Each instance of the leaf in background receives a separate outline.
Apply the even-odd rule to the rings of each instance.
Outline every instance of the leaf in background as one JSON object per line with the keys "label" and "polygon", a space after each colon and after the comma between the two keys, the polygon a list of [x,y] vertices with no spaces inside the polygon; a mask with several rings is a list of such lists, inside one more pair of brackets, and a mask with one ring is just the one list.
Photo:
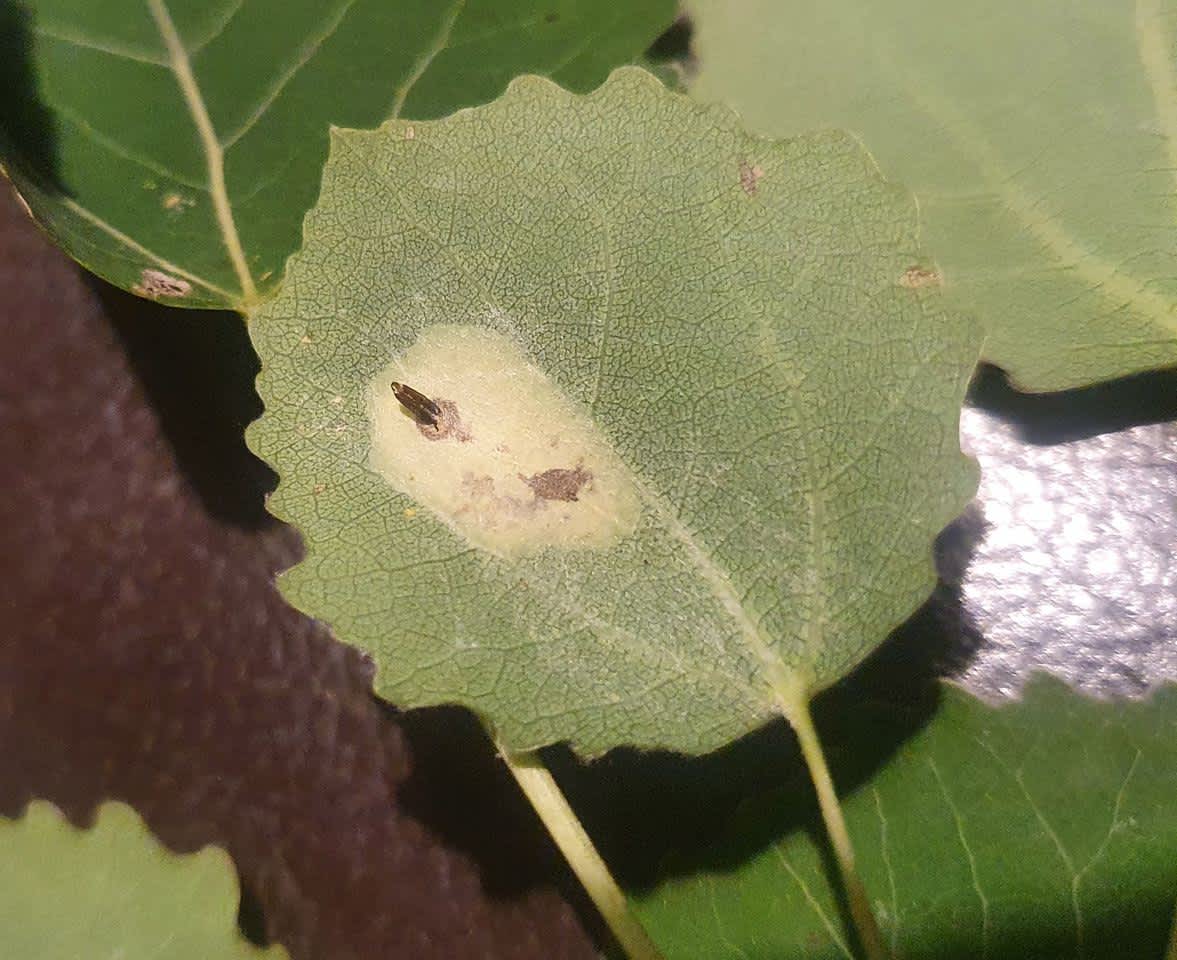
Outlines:
{"label": "leaf in background", "polygon": [[751,129],[778,137],[832,125],[859,133],[886,175],[913,189],[919,201],[924,240],[944,271],[945,289],[958,306],[977,313],[988,328],[985,358],[1003,367],[1025,389],[1055,391],[1177,362],[1177,223],[1174,218],[1177,168],[1177,72],[1174,61],[1177,7],[1166,0],[1051,0],[1030,4],[1010,0],[950,7],[927,0],[692,0],[699,66],[694,95],[734,105]]}
{"label": "leaf in background", "polygon": [[0,140],[7,169],[39,221],[73,258],[117,285],[179,305],[245,308],[277,288],[286,258],[299,246],[302,217],[316,197],[331,124],[370,127],[393,115],[429,119],[494,98],[520,72],[544,73],[577,90],[599,85],[612,67],[636,57],[674,19],[674,0],[640,0],[620,5],[604,0],[418,0],[390,3],[385,0],[223,0],[215,5],[199,0],[124,0],[89,5],[71,0],[2,0],[0,9],[0,74],[5,80],[5,104],[0,107]]}
{"label": "leaf in background", "polygon": [[[875,897],[875,911],[894,956],[907,958],[1086,958],[1090,960],[1155,960],[1163,955],[1177,887],[1177,686],[1160,689],[1146,702],[1098,702],[1078,695],[1056,680],[1039,677],[1027,686],[1022,701],[994,708],[947,684],[936,716],[878,774],[843,802],[863,881]],[[781,813],[795,792],[767,795],[746,803],[711,849],[714,868],[673,880],[637,898],[636,908],[647,928],[676,960],[848,958],[840,911],[825,866],[825,850],[814,843],[812,831],[797,827],[781,837]],[[866,703],[858,727],[887,728],[901,704]],[[840,745],[860,753],[874,748],[870,740]],[[761,852],[741,862],[731,854],[750,847]]]}
{"label": "leaf in background", "polygon": [[[958,408],[979,347],[974,328],[944,309],[933,285],[922,285],[912,199],[884,181],[855,141],[835,133],[776,143],[746,136],[727,110],[701,107],[629,68],[588,97],[573,96],[542,79],[522,78],[496,103],[433,123],[392,123],[375,132],[336,131],[321,193],[282,291],[251,322],[266,413],[251,430],[252,446],[282,474],[271,508],[300,527],[310,555],[281,579],[286,597],[377,658],[376,691],[404,707],[460,700],[492,720],[504,742],[519,751],[564,738],[590,754],[624,742],[706,752],[779,712],[782,688],[803,697],[849,670],[924,598],[933,584],[930,542],[975,490],[975,466],[958,451]],[[442,402],[438,426],[415,424],[392,396],[396,380]]]}
{"label": "leaf in background", "polygon": [[71,958],[118,958],[122,960],[239,960],[287,957],[280,947],[259,950],[241,937],[236,922],[239,896],[233,867],[224,851],[211,847],[190,855],[176,855],[161,847],[131,807],[111,802],[99,809],[94,828],[82,831],[69,824],[52,805],[37,800],[20,820],[0,819],[0,938],[5,956],[25,960]]}

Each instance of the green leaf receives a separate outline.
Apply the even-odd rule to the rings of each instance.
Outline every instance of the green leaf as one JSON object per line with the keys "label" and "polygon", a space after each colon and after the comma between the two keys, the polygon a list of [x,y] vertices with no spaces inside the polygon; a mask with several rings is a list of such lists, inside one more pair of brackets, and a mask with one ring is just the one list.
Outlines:
{"label": "green leaf", "polygon": [[[860,869],[893,956],[907,958],[1085,958],[1089,960],[1156,960],[1163,955],[1177,883],[1177,687],[1160,688],[1147,702],[1098,702],[1078,695],[1056,680],[1039,677],[1027,686],[1023,701],[993,708],[948,685],[933,720],[897,752],[884,769],[843,802]],[[785,813],[806,790],[802,769],[796,787],[746,802],[706,856],[715,866],[673,880],[637,898],[636,907],[647,929],[675,960],[848,958],[844,922],[827,867],[825,848]],[[902,704],[867,703],[853,726],[856,741],[841,746],[857,754],[873,749],[880,732],[901,723]]]}
{"label": "green leaf", "polygon": [[1177,239],[1173,200],[1177,163],[1177,69],[1174,62],[1177,6],[1166,0],[1050,0],[1029,5],[1011,0],[948,8],[931,0],[784,0],[691,0],[700,70],[692,89],[699,98],[733,104],[753,130],[777,136],[834,125],[859,133],[885,173],[912,188],[919,199],[925,241],[943,269],[946,290],[961,307],[977,312],[989,329],[984,357],[1006,369],[1021,386],[1035,391],[1068,388],[1177,362],[1177,275],[1172,268]]}
{"label": "green leaf", "polygon": [[0,107],[0,141],[7,169],[34,213],[58,243],[89,269],[125,288],[184,306],[212,305],[246,309],[278,287],[285,260],[299,244],[302,217],[316,196],[331,124],[373,126],[390,116],[432,118],[494,98],[520,72],[539,72],[582,91],[599,84],[611,68],[638,55],[674,17],[674,0],[639,0],[619,6],[606,0],[332,0],[221,0],[129,0],[90,5],[71,0],[31,0],[0,6],[0,75],[5,78],[5,104]]}
{"label": "green leaf", "polygon": [[209,847],[190,855],[175,855],[160,846],[131,807],[111,802],[100,808],[94,828],[82,831],[70,825],[50,803],[36,800],[19,821],[0,818],[0,934],[5,956],[26,960],[76,958],[132,960],[244,960],[248,958],[278,960],[288,955],[279,947],[260,950],[241,938],[236,921],[239,894],[231,862],[223,850]]}
{"label": "green leaf", "polygon": [[[505,743],[519,750],[565,738],[591,754],[623,741],[705,752],[778,713],[783,689],[801,696],[842,676],[917,606],[933,585],[930,541],[975,490],[975,467],[958,450],[958,408],[979,347],[975,330],[911,277],[921,261],[912,199],[883,181],[856,141],[835,133],[775,143],[746,136],[726,110],[700,107],[631,67],[585,98],[533,77],[516,81],[498,102],[433,123],[390,123],[377,132],[335,131],[319,204],[307,216],[305,248],[291,260],[287,285],[251,322],[266,412],[251,430],[251,443],[282,475],[270,508],[300,526],[309,557],[280,580],[285,596],[377,659],[376,691],[404,707],[461,700],[492,720]],[[393,380],[452,405],[437,428],[417,425],[395,400]]]}

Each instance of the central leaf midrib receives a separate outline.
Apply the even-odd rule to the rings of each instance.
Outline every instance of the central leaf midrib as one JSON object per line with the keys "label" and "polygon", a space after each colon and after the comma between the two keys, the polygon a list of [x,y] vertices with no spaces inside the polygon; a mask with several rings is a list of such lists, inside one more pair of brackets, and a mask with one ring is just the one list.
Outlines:
{"label": "central leaf midrib", "polygon": [[[824,640],[827,614],[822,587],[824,573],[825,555],[821,541],[825,512],[824,494],[819,485],[809,441],[810,427],[807,408],[796,399],[797,383],[782,375],[787,369],[787,358],[781,355],[777,332],[747,298],[746,288],[737,284],[734,295],[743,307],[746,315],[754,318],[759,331],[762,351],[770,356],[772,376],[782,385],[781,394],[789,405],[798,424],[798,442],[801,448],[801,464],[808,486],[806,497],[809,516],[809,612],[805,625],[807,653],[811,661]],[[795,667],[789,677],[789,669],[767,644],[773,662],[762,659],[768,669],[770,682],[778,707],[787,715],[798,709],[807,696],[812,678],[803,678]],[[720,242],[731,263],[739,261],[730,249],[728,233],[720,231]]]}
{"label": "central leaf midrib", "polygon": [[759,618],[736,592],[730,580],[730,576],[700,544],[690,529],[684,524],[675,511],[650,489],[649,485],[626,463],[626,468],[634,478],[642,500],[660,520],[667,531],[688,553],[700,578],[711,590],[712,594],[735,624],[748,649],[764,669],[769,688],[772,692],[771,703],[778,703],[785,690],[791,690],[797,678],[774,650],[770,638],[760,627]]}
{"label": "central leaf midrib", "polygon": [[[762,703],[756,691],[748,682],[748,677],[730,669],[730,659],[722,655],[729,652],[721,648],[715,652],[721,655],[714,658],[698,657],[684,658],[674,646],[662,643],[656,638],[641,631],[622,627],[604,617],[595,614],[583,605],[571,603],[567,591],[554,590],[546,593],[546,602],[568,616],[579,620],[598,637],[605,639],[612,637],[631,650],[641,648],[656,652],[660,658],[671,657],[681,676],[698,679],[710,676],[721,677],[735,688],[753,694],[750,705]],[[652,685],[663,685],[669,681],[659,677]],[[632,699],[640,699],[636,693]],[[567,670],[567,664],[561,668]]]}

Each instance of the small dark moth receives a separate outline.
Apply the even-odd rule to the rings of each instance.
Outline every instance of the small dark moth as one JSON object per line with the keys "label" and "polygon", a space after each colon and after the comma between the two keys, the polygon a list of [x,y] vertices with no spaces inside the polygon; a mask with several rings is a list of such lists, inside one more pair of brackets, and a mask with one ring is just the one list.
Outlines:
{"label": "small dark moth", "polygon": [[413,388],[398,382],[392,382],[391,387],[397,399],[417,423],[423,426],[436,427],[442,414],[440,406],[434,401]]}

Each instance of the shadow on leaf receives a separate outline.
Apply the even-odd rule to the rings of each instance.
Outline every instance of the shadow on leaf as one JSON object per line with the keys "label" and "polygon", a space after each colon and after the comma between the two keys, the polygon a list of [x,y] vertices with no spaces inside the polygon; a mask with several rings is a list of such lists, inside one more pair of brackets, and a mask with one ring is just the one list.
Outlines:
{"label": "shadow on leaf", "polygon": [[1022,393],[1013,386],[1004,372],[995,366],[983,365],[977,373],[969,390],[968,403],[1017,426],[1020,434],[1027,442],[1040,445],[1068,442],[1142,425],[1177,420],[1177,369],[1172,368],[1146,372],[1081,388],[1051,393]]}
{"label": "shadow on leaf", "polygon": [[87,276],[120,340],[175,453],[179,467],[213,517],[246,529],[259,529],[277,522],[265,509],[265,495],[276,487],[277,475],[247,448],[243,429],[263,412],[253,382],[261,365],[251,345],[243,319],[235,313],[172,308],[125,293],[96,278]]}
{"label": "shadow on leaf", "polygon": [[[703,869],[738,865],[794,830],[807,830],[824,845],[824,835],[809,780],[792,733],[783,720],[769,724],[721,750],[701,757],[619,748],[594,763],[583,763],[565,746],[550,747],[543,755],[621,884],[633,892],[647,889],[664,879]],[[978,533],[978,517],[971,511],[943,533],[936,547],[942,581],[930,601],[851,676],[818,698],[814,711],[841,791],[864,784],[934,713],[938,700],[937,677],[953,674],[969,662],[977,640],[962,616],[955,589]],[[580,906],[583,917],[593,916],[550,842],[537,846],[524,863],[516,846],[509,858],[503,848],[543,829],[513,785],[476,718],[460,708],[435,708],[399,714],[399,721],[412,744],[415,771],[398,794],[402,809],[481,863],[485,887],[495,896],[511,897],[560,875],[562,892]],[[753,809],[756,799],[779,789],[785,797],[762,822],[738,816],[742,829],[737,835],[726,830],[740,810]],[[500,798],[497,804],[470,803],[472,795]],[[496,870],[494,865],[511,862],[509,874]],[[715,843],[726,834],[731,843]]]}
{"label": "shadow on leaf", "polygon": [[42,189],[54,193],[66,193],[60,181],[54,121],[41,100],[32,54],[32,38],[29,12],[13,0],[0,0],[0,90],[4,91],[0,101],[0,149],[4,165],[24,175]]}

